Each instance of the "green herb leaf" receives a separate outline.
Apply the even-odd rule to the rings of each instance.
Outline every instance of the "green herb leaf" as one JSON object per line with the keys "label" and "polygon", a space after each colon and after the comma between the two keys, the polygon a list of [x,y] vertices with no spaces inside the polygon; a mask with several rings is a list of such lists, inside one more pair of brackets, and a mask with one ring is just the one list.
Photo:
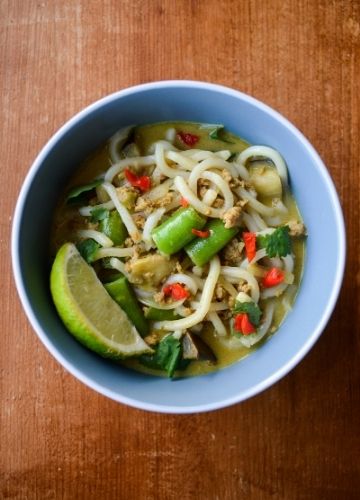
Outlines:
{"label": "green herb leaf", "polygon": [[258,326],[259,324],[262,312],[258,305],[254,302],[242,302],[236,301],[235,305],[233,310],[234,314],[241,313],[247,313],[250,321],[254,326]]}
{"label": "green herb leaf", "polygon": [[259,248],[265,248],[268,256],[273,257],[277,256],[279,257],[283,257],[291,253],[291,239],[289,233],[289,226],[281,226],[271,233],[266,235],[261,235],[257,236],[257,243]]}
{"label": "green herb leaf", "polygon": [[90,239],[86,239],[77,244],[77,247],[80,253],[87,263],[92,263],[95,255],[99,248],[100,248],[100,244],[95,241],[96,240]]}
{"label": "green herb leaf", "polygon": [[208,134],[211,139],[217,140],[230,144],[234,144],[234,142],[226,139],[223,137],[223,133],[225,130],[225,128],[223,124],[203,124],[199,127],[202,129],[209,129],[209,133]]}
{"label": "green herb leaf", "polygon": [[108,209],[99,207],[101,208],[97,208],[91,209],[90,214],[91,212],[91,222],[98,222],[105,219],[109,216],[109,212],[110,213]]}
{"label": "green herb leaf", "polygon": [[102,183],[103,183],[103,179],[98,179],[86,184],[75,187],[69,191],[66,200],[67,203],[80,203],[84,201],[88,195],[90,191],[91,191],[96,187]]}
{"label": "green herb leaf", "polygon": [[155,348],[155,352],[151,355],[143,355],[139,358],[141,363],[151,368],[163,370],[167,372],[168,377],[172,378],[181,361],[181,357],[182,349],[180,340],[175,338],[173,335],[168,335],[161,340],[159,344]]}

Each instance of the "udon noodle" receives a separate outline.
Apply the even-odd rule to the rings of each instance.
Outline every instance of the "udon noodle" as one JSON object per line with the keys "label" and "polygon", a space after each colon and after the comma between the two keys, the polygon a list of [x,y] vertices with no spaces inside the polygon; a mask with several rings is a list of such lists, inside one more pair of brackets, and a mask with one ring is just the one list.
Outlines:
{"label": "udon noodle", "polygon": [[[75,200],[75,204],[62,203],[55,220],[54,247],[67,239],[83,245],[90,240],[96,244],[89,261],[104,282],[118,273],[128,278],[150,328],[144,338],[155,350],[170,334],[181,343],[182,358],[175,369],[186,369],[186,373],[197,373],[214,369],[216,357],[220,367],[240,358],[268,334],[276,329],[290,309],[301,276],[304,226],[289,189],[289,178],[286,164],[280,153],[267,146],[247,144],[220,128],[213,130],[208,126],[178,122],[173,124],[158,124],[135,128],[127,127],[116,133],[105,147],[111,163],[104,168],[101,162],[96,163],[96,175],[86,174],[86,182],[95,181],[96,186],[86,191],[86,201]],[[145,371],[160,368],[140,360],[129,363],[134,367]],[[123,228],[121,238],[111,232],[110,216]],[[190,354],[186,352],[190,342]]]}

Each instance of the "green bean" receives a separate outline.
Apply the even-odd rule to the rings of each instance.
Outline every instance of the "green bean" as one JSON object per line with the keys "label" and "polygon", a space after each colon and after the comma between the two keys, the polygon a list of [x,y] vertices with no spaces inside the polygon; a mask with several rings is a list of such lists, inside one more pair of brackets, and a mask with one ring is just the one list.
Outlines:
{"label": "green bean", "polygon": [[171,320],[175,320],[180,318],[180,316],[175,313],[174,310],[169,310],[159,309],[151,307],[150,307],[145,310],[145,318],[149,320],[158,321]]}
{"label": "green bean", "polygon": [[158,249],[164,254],[171,255],[177,252],[181,249],[195,237],[191,229],[201,229],[206,223],[206,218],[196,212],[194,208],[190,207],[186,208],[180,208],[164,222],[152,231],[152,237]]}
{"label": "green bean", "polygon": [[235,227],[227,229],[221,219],[213,219],[205,226],[204,230],[209,230],[210,234],[207,238],[197,238],[188,244],[184,249],[195,265],[196,265],[201,267],[211,260],[211,258],[219,252],[237,233],[240,229],[239,227]]}
{"label": "green bean", "polygon": [[115,245],[122,245],[127,237],[128,235],[126,228],[120,217],[119,213],[115,210],[112,210],[106,218],[100,221],[99,229],[111,239]]}
{"label": "green bean", "polygon": [[135,294],[127,279],[123,275],[120,278],[104,285],[107,291],[113,299],[117,302],[127,315],[130,320],[134,325],[142,337],[145,337],[149,332],[149,325],[138,302]]}

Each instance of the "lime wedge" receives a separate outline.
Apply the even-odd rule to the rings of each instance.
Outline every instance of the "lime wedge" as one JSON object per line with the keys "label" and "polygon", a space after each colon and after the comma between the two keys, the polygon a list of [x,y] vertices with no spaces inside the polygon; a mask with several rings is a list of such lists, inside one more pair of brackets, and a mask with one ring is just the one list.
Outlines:
{"label": "lime wedge", "polygon": [[50,278],[50,288],[56,308],[63,322],[69,331],[74,337],[88,348],[105,357],[119,359],[151,352],[151,348],[146,344],[121,308],[110,296],[98,278],[94,270],[83,259],[73,243],[65,243],[58,251],[52,267]]}

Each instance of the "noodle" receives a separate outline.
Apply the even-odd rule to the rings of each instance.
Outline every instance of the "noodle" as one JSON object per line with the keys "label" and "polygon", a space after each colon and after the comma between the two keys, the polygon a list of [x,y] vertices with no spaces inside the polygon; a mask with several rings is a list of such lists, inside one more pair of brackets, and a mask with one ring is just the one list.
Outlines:
{"label": "noodle", "polygon": [[[118,280],[116,287],[124,282],[126,299],[131,295],[136,304],[132,309],[125,304],[123,311],[141,315],[140,326],[129,316],[135,327],[155,353],[163,340],[168,339],[159,359],[166,356],[176,343],[176,356],[182,355],[187,341],[191,356],[184,356],[184,367],[190,359],[202,359],[197,350],[202,342],[220,353],[219,364],[223,367],[221,349],[232,351],[231,360],[244,356],[244,347],[249,349],[277,327],[293,303],[300,277],[299,253],[289,247],[290,229],[301,225],[290,224],[295,213],[300,218],[288,187],[288,173],[284,160],[278,152],[266,146],[247,146],[244,142],[219,134],[213,143],[213,128],[192,125],[188,130],[180,123],[166,123],[155,133],[150,133],[147,127],[125,127],[112,136],[104,153],[109,154],[112,162],[99,184],[98,167],[95,176],[89,178],[84,186],[76,186],[77,206],[69,211],[72,238],[78,243],[79,250],[107,287],[106,281]],[[274,164],[274,168],[260,179],[266,168],[248,170],[249,159],[266,158]],[[223,138],[223,150],[213,151]],[[59,218],[59,226],[68,224]],[[142,324],[148,325],[144,332],[140,329]],[[118,271],[127,280],[119,279]]]}
{"label": "noodle", "polygon": [[184,198],[200,213],[213,218],[221,218],[224,213],[224,209],[217,209],[209,206],[199,199],[189,187],[185,180],[181,177],[175,177],[174,181],[174,185],[183,198]]}
{"label": "noodle", "polygon": [[142,240],[145,242],[146,249],[150,249],[154,246],[153,241],[151,236],[151,232],[158,223],[165,212],[165,208],[160,208],[156,210],[147,218],[143,230]]}
{"label": "noodle", "polygon": [[251,297],[256,304],[259,300],[260,294],[259,286],[257,281],[252,274],[245,270],[241,268],[236,267],[222,266],[221,269],[221,274],[225,276],[229,281],[234,283],[238,283],[240,279],[244,280],[248,283],[251,288]]}
{"label": "noodle", "polygon": [[104,258],[111,257],[116,257],[120,258],[127,257],[131,257],[134,253],[134,248],[116,248],[112,247],[110,248],[102,248],[98,250],[93,258],[93,262],[94,261]]}
{"label": "noodle", "polygon": [[78,229],[77,234],[80,238],[85,238],[83,239],[89,238],[94,240],[102,246],[106,248],[114,246],[113,245],[113,241],[101,232],[94,230],[89,229],[87,230],[79,230]]}
{"label": "noodle", "polygon": [[239,156],[238,160],[245,166],[247,160],[254,156],[269,158],[274,164],[285,187],[288,185],[288,180],[287,169],[284,161],[280,154],[275,150],[271,148],[264,146],[251,146],[243,151]]}
{"label": "noodle", "polygon": [[90,216],[91,216],[93,210],[104,209],[110,210],[114,208],[114,204],[112,200],[109,201],[101,204],[90,206],[92,205],[81,207],[79,210],[80,215],[89,217]]}
{"label": "noodle", "polygon": [[212,324],[216,333],[216,335],[221,336],[226,336],[226,329],[218,314],[215,312],[208,312],[207,317]]}
{"label": "noodle", "polygon": [[134,241],[139,241],[141,238],[140,234],[127,208],[122,204],[118,198],[115,188],[110,184],[108,182],[104,182],[102,185],[110,197],[114,204],[114,205],[118,212],[128,232]]}
{"label": "noodle", "polygon": [[157,168],[159,169],[162,174],[170,178],[173,178],[177,176],[188,177],[188,173],[176,168],[169,167],[166,162],[164,154],[164,148],[162,144],[158,142],[155,147],[155,156]]}
{"label": "noodle", "polygon": [[121,156],[119,155],[118,150],[121,144],[125,143],[124,142],[127,138],[134,127],[133,125],[129,126],[128,126],[121,129],[110,138],[109,145],[109,150],[110,156],[113,162],[118,162],[121,160]]}
{"label": "noodle", "polygon": [[220,260],[216,255],[210,262],[209,272],[205,282],[204,288],[198,309],[192,314],[185,318],[171,321],[161,321],[154,324],[155,328],[163,329],[172,331],[176,329],[184,330],[202,321],[205,317],[209,309],[212,297],[220,272]]}

